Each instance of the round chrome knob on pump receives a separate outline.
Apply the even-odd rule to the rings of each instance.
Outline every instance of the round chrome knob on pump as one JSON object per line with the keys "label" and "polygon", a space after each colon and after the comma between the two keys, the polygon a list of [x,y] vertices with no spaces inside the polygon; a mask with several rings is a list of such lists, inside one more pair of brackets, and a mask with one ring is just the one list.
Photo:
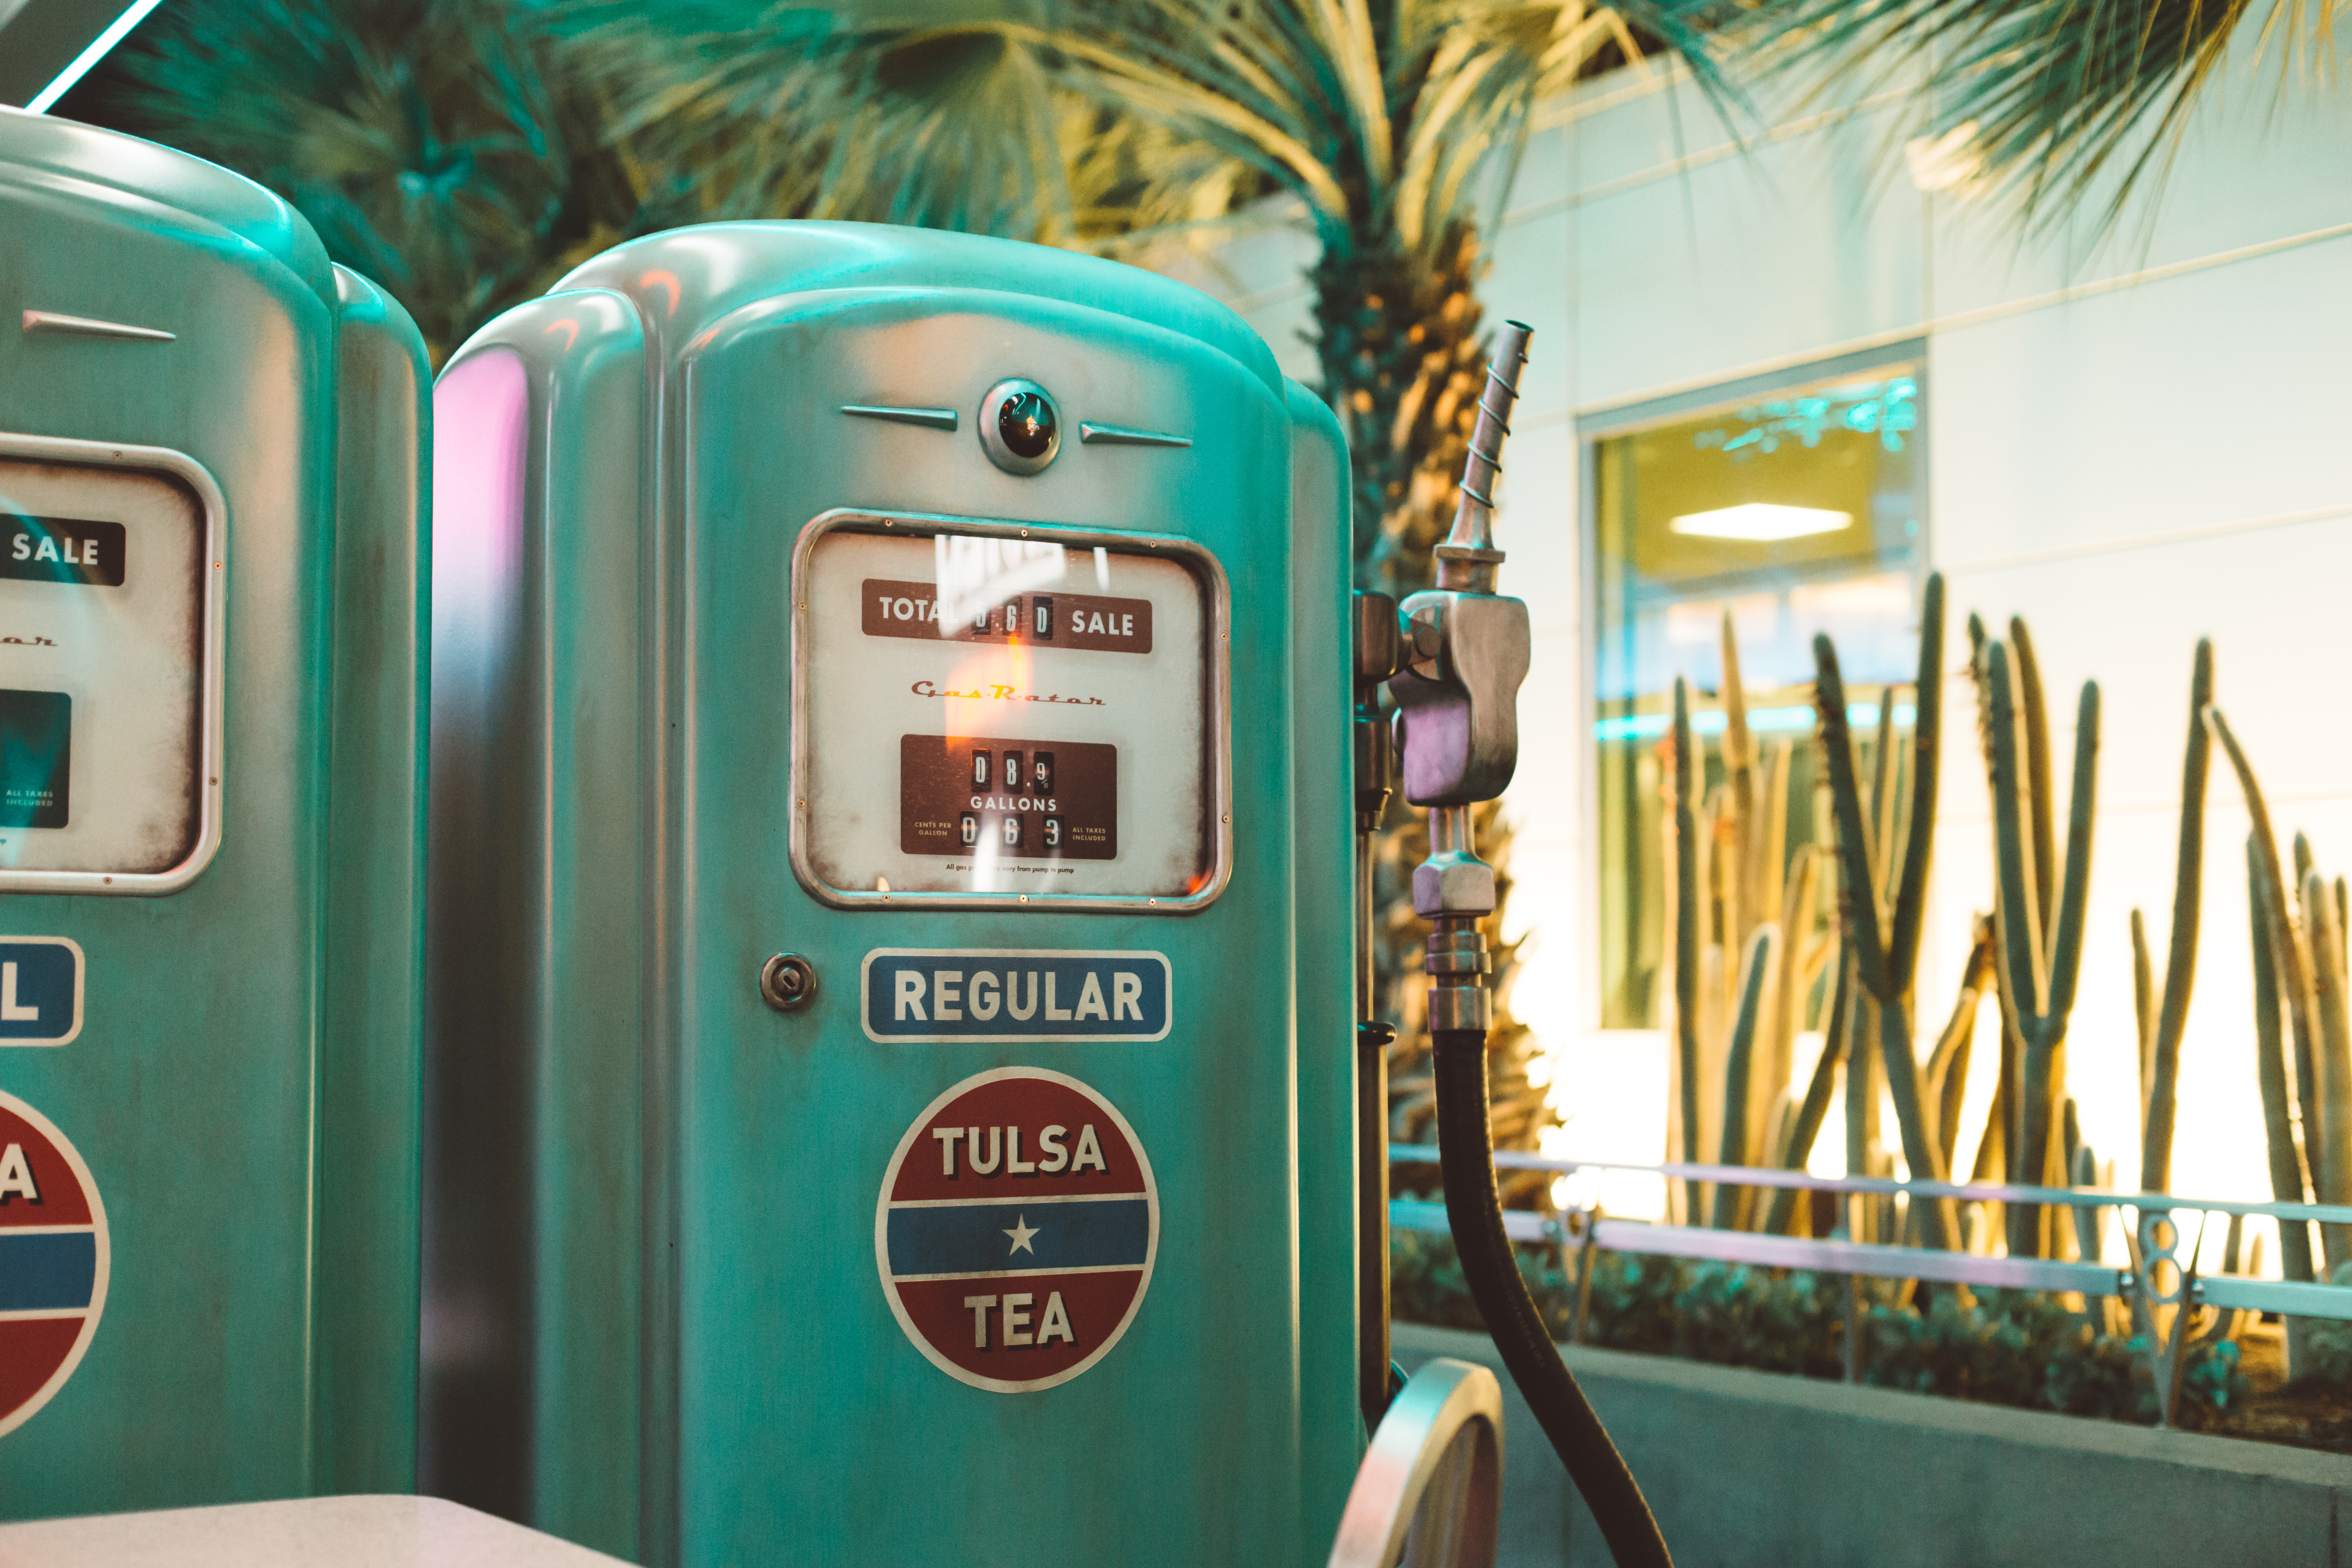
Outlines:
{"label": "round chrome knob on pump", "polygon": [[983,448],[996,467],[1017,475],[1030,475],[1041,471],[1054,460],[1059,447],[1061,426],[1056,404],[1040,384],[1024,379],[1012,378],[998,383],[982,397],[977,427]]}

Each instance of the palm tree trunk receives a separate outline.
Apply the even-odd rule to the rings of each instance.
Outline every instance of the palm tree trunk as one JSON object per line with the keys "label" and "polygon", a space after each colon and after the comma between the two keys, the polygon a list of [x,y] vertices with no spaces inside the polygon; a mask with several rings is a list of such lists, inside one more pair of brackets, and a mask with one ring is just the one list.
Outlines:
{"label": "palm tree trunk", "polygon": [[[1358,585],[1402,596],[1431,584],[1434,549],[1453,520],[1487,350],[1474,286],[1480,268],[1475,230],[1458,222],[1425,254],[1407,254],[1391,234],[1328,231],[1313,275],[1317,342],[1325,396],[1340,419],[1350,451],[1354,563]],[[1410,869],[1425,848],[1419,812],[1393,798],[1377,853],[1385,913],[1375,920],[1377,1000],[1382,1015],[1400,1026],[1391,1054],[1391,1106],[1418,1094],[1429,1042],[1419,1001],[1427,925],[1411,914]],[[1507,877],[1498,879],[1498,909],[1484,924],[1494,963],[1495,1024],[1490,1037],[1489,1085],[1497,1148],[1532,1149],[1551,1116],[1543,1087],[1528,1082],[1538,1042],[1507,1013],[1507,984],[1515,952],[1499,939]],[[1479,852],[1502,871],[1510,837],[1491,805],[1478,814]],[[1505,1184],[1511,1194],[1540,1184],[1523,1175]],[[1397,1136],[1413,1135],[1391,1117]]]}
{"label": "palm tree trunk", "polygon": [[1323,257],[1314,270],[1317,344],[1326,398],[1339,416],[1350,449],[1353,487],[1353,548],[1359,584],[1401,596],[1430,584],[1433,548],[1452,521],[1483,373],[1482,312],[1473,289],[1480,267],[1476,234],[1468,223],[1456,223],[1426,256],[1406,255],[1392,235],[1326,234]]}

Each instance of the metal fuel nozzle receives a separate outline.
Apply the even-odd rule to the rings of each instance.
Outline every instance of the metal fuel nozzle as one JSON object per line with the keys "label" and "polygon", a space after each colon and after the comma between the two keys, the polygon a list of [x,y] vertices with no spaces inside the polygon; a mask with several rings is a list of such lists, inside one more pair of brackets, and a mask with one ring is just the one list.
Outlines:
{"label": "metal fuel nozzle", "polygon": [[1414,910],[1433,925],[1423,966],[1432,982],[1427,996],[1429,1026],[1441,1035],[1484,1034],[1490,1023],[1489,958],[1478,921],[1497,906],[1496,872],[1476,853],[1470,808],[1501,795],[1517,768],[1516,700],[1530,664],[1529,620],[1524,603],[1493,592],[1503,554],[1492,542],[1493,495],[1530,331],[1512,321],[1499,336],[1479,404],[1455,519],[1446,540],[1436,547],[1437,587],[1409,596],[1400,609],[1402,666],[1389,683],[1397,704],[1403,792],[1409,803],[1429,808],[1430,851],[1412,876]]}
{"label": "metal fuel nozzle", "polygon": [[1404,794],[1409,803],[1423,806],[1465,806],[1500,795],[1515,771],[1517,755],[1516,695],[1528,668],[1530,638],[1525,604],[1493,593],[1502,552],[1492,545],[1492,494],[1530,329],[1510,321],[1498,340],[1474,427],[1456,517],[1446,541],[1436,547],[1438,587],[1409,596],[1401,608],[1404,663],[1389,685],[1401,710]]}

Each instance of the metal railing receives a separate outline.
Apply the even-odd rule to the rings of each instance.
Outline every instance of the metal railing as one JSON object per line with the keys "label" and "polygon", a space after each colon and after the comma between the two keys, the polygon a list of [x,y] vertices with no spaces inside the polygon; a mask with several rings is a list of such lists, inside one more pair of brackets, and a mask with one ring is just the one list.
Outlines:
{"label": "metal railing", "polygon": [[[1631,1174],[1664,1180],[1842,1194],[1849,1212],[1858,1198],[1935,1199],[2137,1213],[2138,1224],[2126,1226],[2127,1264],[2011,1257],[1832,1237],[1805,1237],[1617,1218],[1606,1215],[1597,1184],[1591,1203],[1505,1213],[1507,1229],[1514,1240],[1552,1245],[1562,1256],[1580,1254],[1571,1339],[1581,1340],[1593,1253],[1610,1251],[1799,1269],[1847,1278],[1846,1374],[1859,1382],[1860,1278],[1910,1279],[2123,1299],[2147,1341],[2163,1422],[2168,1426],[2199,1308],[2352,1321],[2352,1288],[2199,1270],[2205,1226],[2212,1216],[2267,1216],[2284,1223],[2352,1225],[2352,1206],[2214,1200],[2094,1189],[1814,1176],[1807,1172],[1686,1163],[1648,1164],[1497,1152],[1494,1163],[1502,1170]],[[1442,1233],[1448,1229],[1444,1204],[1397,1198],[1391,1203],[1391,1224],[1397,1228]],[[1439,1150],[1431,1145],[1393,1144],[1391,1164],[1435,1163]],[[2197,1215],[2193,1232],[2180,1219]]]}

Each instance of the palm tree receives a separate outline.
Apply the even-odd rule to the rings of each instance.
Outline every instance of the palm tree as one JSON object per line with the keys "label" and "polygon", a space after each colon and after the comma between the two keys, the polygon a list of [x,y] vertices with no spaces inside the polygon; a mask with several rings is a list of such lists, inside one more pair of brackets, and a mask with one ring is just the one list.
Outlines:
{"label": "palm tree", "polygon": [[[824,216],[943,226],[1129,255],[1223,234],[1273,209],[1310,228],[1320,246],[1309,277],[1322,393],[1341,419],[1351,453],[1354,558],[1360,584],[1402,595],[1429,584],[1433,547],[1452,517],[1484,369],[1479,238],[1509,185],[1538,104],[1600,67],[1641,58],[1643,37],[1672,42],[1710,87],[1720,75],[1681,20],[1682,0],[970,0],[908,16],[853,5],[831,16],[756,0],[694,0],[651,27],[632,0],[577,0],[561,14],[579,69],[604,85],[635,154],[650,165],[692,169],[710,216]],[[1400,806],[1381,853],[1382,1013],[1415,1026],[1423,927],[1411,912],[1408,884],[1420,826]],[[1546,1118],[1527,1073],[1534,1041],[1499,1010],[1493,1055],[1498,1142],[1527,1147]],[[1434,1136],[1423,1030],[1402,1028],[1391,1059],[1399,1136]],[[1499,864],[1507,839],[1489,809],[1480,827]],[[1498,996],[1513,953],[1496,941]]]}
{"label": "palm tree", "polygon": [[497,310],[541,292],[571,264],[631,234],[661,226],[624,153],[609,144],[595,100],[562,77],[528,8],[514,0],[187,0],[161,9],[105,67],[80,112],[224,163],[284,195],[316,228],[332,258],[382,282],[412,313],[437,361]]}
{"label": "palm tree", "polygon": [[2221,78],[2229,50],[2248,41],[2278,45],[2282,84],[2310,65],[2325,63],[2342,10],[2335,0],[1716,0],[1717,52],[1750,69],[1778,67],[1817,77],[1820,87],[1872,89],[1902,83],[1916,131],[1950,174],[2008,202],[2027,225],[2062,221],[2089,201],[2095,231],[2111,229],[2137,189],[2160,180],[2197,105]]}

